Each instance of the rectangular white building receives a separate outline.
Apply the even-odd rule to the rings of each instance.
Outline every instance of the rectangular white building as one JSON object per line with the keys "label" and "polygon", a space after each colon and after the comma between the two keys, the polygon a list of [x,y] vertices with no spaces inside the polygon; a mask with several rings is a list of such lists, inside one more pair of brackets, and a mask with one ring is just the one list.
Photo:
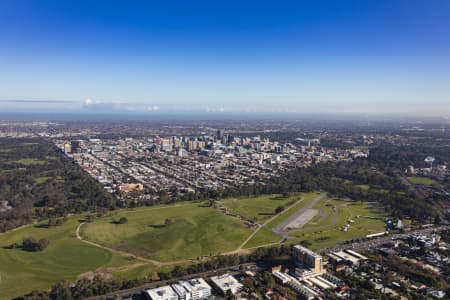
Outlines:
{"label": "rectangular white building", "polygon": [[229,289],[233,295],[237,294],[238,293],[242,290],[243,286],[242,284],[237,281],[234,277],[229,274],[223,274],[225,275],[215,276],[210,278],[211,280],[214,284],[224,295],[226,294]]}
{"label": "rectangular white building", "polygon": [[149,296],[150,296],[151,300],[178,300],[179,298],[178,296],[170,286],[162,286],[162,287],[151,289],[146,291]]}
{"label": "rectangular white building", "polygon": [[197,278],[184,281],[180,281],[176,284],[172,285],[172,289],[176,292],[180,300],[191,300],[189,299],[196,300],[205,299],[211,296],[212,289],[210,285],[206,283],[204,279],[200,278]]}

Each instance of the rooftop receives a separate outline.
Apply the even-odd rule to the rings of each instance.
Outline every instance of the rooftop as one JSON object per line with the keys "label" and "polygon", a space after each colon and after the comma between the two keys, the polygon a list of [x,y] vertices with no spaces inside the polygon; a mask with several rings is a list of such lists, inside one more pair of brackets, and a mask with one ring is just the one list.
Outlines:
{"label": "rooftop", "polygon": [[178,296],[170,286],[163,286],[161,287],[148,290],[147,289],[147,294],[149,295],[152,300],[165,300],[178,299]]}

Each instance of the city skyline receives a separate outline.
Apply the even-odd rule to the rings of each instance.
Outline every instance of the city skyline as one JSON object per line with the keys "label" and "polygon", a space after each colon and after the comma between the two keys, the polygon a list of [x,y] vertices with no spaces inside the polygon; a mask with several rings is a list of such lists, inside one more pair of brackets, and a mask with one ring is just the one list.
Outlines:
{"label": "city skyline", "polygon": [[0,111],[99,113],[124,112],[154,113],[173,112],[245,112],[392,113],[434,115],[450,115],[449,20],[450,5],[444,1],[372,1],[356,2],[352,1],[288,2],[276,5],[268,2],[186,3],[159,4],[139,1],[127,2],[80,1],[73,3],[54,1],[3,1],[0,6]]}

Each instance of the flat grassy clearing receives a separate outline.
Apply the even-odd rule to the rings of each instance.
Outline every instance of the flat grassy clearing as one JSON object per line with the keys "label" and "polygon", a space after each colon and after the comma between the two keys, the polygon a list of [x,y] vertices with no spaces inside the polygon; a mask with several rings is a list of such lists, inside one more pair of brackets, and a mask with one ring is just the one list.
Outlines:
{"label": "flat grassy clearing", "polygon": [[[166,206],[159,206],[148,208],[140,208],[133,210],[121,210],[87,224],[83,228],[81,234],[83,238],[105,246],[153,259],[163,261],[174,261],[194,258],[207,255],[215,255],[236,249],[252,232],[240,219],[227,216],[212,207],[207,207],[200,203],[179,203],[178,205]],[[121,217],[126,217],[129,221],[125,224],[115,224],[113,220],[117,220]],[[170,220],[169,224],[165,224],[166,220]]]}
{"label": "flat grassy clearing", "polygon": [[[133,260],[114,254],[107,250],[92,246],[77,240],[74,233],[79,223],[77,217],[71,217],[64,225],[48,228],[30,225],[0,235],[0,299],[10,299],[36,289],[47,289],[53,284],[62,280],[75,280],[79,274],[94,270],[100,267],[116,267],[127,264],[133,263]],[[20,249],[4,249],[15,242],[20,244],[25,237],[32,237],[36,239],[47,238],[50,242],[49,246],[42,252],[27,252]]]}
{"label": "flat grassy clearing", "polygon": [[[37,185],[38,184],[42,184],[46,182],[52,178],[54,178],[51,176],[37,176],[39,177],[35,177],[34,179]],[[56,176],[55,178],[56,182],[61,183],[65,181],[62,177],[63,176]]]}
{"label": "flat grassy clearing", "polygon": [[408,177],[408,180],[413,184],[431,185],[435,185],[440,184],[435,180],[427,177],[413,176],[412,177]]}
{"label": "flat grassy clearing", "polygon": [[41,176],[39,177],[34,178],[34,179],[37,185],[38,184],[42,184],[44,183],[52,177],[42,176]]}
{"label": "flat grassy clearing", "polygon": [[26,165],[42,165],[46,164],[46,160],[39,159],[35,158],[25,158],[21,159],[14,161],[19,164]]}
{"label": "flat grassy clearing", "polygon": [[[321,212],[307,224],[305,225],[304,229],[292,232],[289,235],[299,240],[306,240],[312,243],[311,249],[318,249],[330,247],[346,240],[363,237],[368,234],[385,231],[385,225],[384,221],[385,213],[380,209],[375,207],[371,204],[363,202],[349,202],[337,199],[324,199],[315,206]],[[347,232],[342,231],[343,226],[351,219],[355,222],[350,226]],[[334,209],[337,212],[334,214]]]}
{"label": "flat grassy clearing", "polygon": [[263,195],[252,197],[228,198],[221,201],[219,203],[228,208],[230,212],[242,215],[254,221],[259,222],[263,222],[269,219],[275,215],[275,210],[278,206],[282,206],[286,207],[299,199],[299,195],[292,195],[284,199],[281,195],[274,194],[276,195]]}
{"label": "flat grassy clearing", "polygon": [[369,190],[370,186],[371,185],[365,184],[360,184],[362,185],[357,185],[358,187],[364,190]]}
{"label": "flat grassy clearing", "polygon": [[282,240],[282,237],[281,237],[270,229],[265,226],[264,226],[244,245],[243,249],[247,249],[264,246],[269,244],[276,243]]}
{"label": "flat grassy clearing", "polygon": [[[286,209],[282,212],[271,221],[260,229],[245,245],[244,248],[248,249],[278,242],[283,238],[279,235],[272,231],[274,227],[283,222],[302,208],[309,204],[313,199],[319,195],[318,193],[311,192],[313,193],[297,193],[291,196],[294,200],[299,201],[289,209],[286,205]],[[256,203],[252,203],[257,210],[259,206]],[[265,196],[268,197],[275,197],[278,195]],[[263,199],[259,200],[263,203],[266,201]]]}

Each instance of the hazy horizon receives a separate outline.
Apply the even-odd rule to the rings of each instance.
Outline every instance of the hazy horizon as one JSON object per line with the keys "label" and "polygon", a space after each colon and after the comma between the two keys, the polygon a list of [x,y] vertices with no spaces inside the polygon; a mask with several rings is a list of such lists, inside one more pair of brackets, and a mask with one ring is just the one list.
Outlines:
{"label": "hazy horizon", "polygon": [[174,113],[338,113],[389,114],[439,116],[448,117],[450,112],[450,3],[445,1],[291,1],[276,5],[270,2],[186,2],[160,3],[145,1],[118,2],[102,1],[6,1],[0,4],[0,112],[48,112],[117,114],[122,113],[155,114]]}

